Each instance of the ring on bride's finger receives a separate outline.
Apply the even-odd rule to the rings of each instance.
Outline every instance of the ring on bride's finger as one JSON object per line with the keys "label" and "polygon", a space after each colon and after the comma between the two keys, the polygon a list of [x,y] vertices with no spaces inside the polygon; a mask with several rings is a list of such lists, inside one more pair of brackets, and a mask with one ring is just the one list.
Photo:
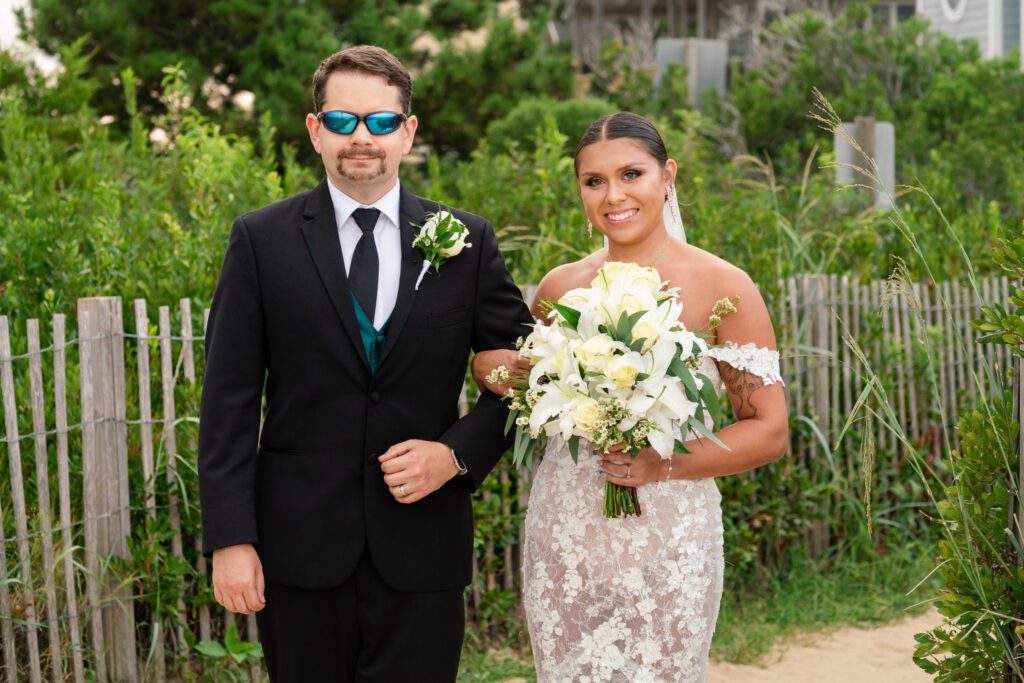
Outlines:
{"label": "ring on bride's finger", "polygon": [[405,498],[407,495],[404,483],[398,486],[400,497]]}
{"label": "ring on bride's finger", "polygon": [[631,478],[631,465],[630,465],[628,466],[627,467],[626,478]]}

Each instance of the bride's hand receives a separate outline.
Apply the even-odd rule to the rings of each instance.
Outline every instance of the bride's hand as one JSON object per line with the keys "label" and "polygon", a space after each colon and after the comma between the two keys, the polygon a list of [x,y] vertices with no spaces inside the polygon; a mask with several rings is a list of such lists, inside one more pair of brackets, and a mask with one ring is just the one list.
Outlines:
{"label": "bride's hand", "polygon": [[606,451],[601,462],[601,470],[607,481],[623,486],[632,487],[637,487],[651,482],[664,480],[667,475],[667,462],[651,448],[644,449],[635,458],[631,459],[624,445],[620,444]]}
{"label": "bride's hand", "polygon": [[507,390],[513,386],[512,381],[501,383],[492,383],[486,381],[487,376],[496,368],[502,365],[506,367],[513,377],[523,373],[529,372],[530,367],[529,362],[521,357],[518,350],[502,349],[480,351],[475,354],[472,361],[472,372],[474,379],[481,389],[486,389],[498,395],[504,395]]}

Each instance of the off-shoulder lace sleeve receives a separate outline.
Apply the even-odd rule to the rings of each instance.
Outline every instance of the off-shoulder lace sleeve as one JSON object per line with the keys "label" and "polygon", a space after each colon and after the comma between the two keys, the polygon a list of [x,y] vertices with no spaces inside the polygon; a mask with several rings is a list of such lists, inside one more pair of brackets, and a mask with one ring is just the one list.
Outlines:
{"label": "off-shoulder lace sleeve", "polygon": [[734,342],[728,342],[723,346],[709,348],[706,355],[716,360],[726,363],[739,370],[756,375],[767,385],[777,382],[783,382],[780,371],[778,351],[748,343],[738,347]]}

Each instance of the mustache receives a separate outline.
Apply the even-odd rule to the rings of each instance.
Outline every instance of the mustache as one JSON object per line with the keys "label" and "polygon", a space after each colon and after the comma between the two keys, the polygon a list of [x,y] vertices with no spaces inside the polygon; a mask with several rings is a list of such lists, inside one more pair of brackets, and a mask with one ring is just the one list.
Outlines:
{"label": "mustache", "polygon": [[383,150],[375,149],[360,150],[350,149],[340,151],[337,156],[337,159],[340,160],[352,157],[365,157],[383,159],[385,155]]}

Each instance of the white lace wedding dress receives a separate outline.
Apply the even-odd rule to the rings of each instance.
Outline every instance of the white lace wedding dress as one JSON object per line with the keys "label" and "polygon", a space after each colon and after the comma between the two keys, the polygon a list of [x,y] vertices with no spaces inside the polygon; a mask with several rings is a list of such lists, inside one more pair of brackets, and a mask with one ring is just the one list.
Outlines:
{"label": "white lace wedding dress", "polygon": [[[563,440],[552,437],[537,470],[529,499],[524,554],[524,603],[539,683],[678,683],[703,680],[722,593],[723,569],[723,532],[719,493],[714,478],[653,482],[637,489],[643,515],[614,519],[603,517],[604,477],[598,472],[599,459],[581,442],[578,465],[574,464]],[[714,348],[711,355],[737,369],[759,376],[766,385],[780,380],[778,352],[750,345]],[[700,367],[720,393],[724,387],[715,362],[705,359]]]}

